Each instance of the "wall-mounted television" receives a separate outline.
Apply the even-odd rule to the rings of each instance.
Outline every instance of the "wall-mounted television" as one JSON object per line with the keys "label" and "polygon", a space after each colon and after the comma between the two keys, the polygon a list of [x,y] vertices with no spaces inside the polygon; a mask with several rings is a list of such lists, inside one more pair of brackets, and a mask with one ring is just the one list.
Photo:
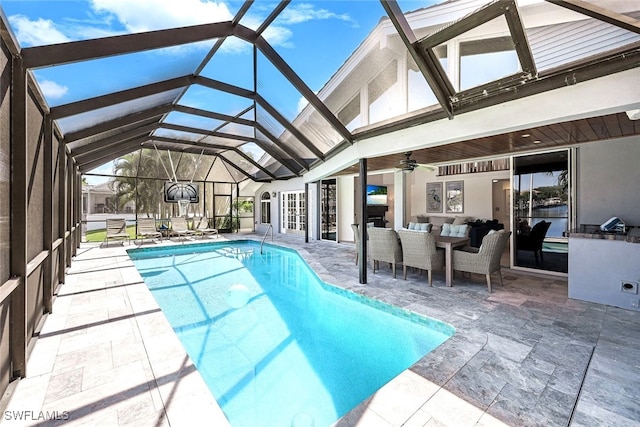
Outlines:
{"label": "wall-mounted television", "polygon": [[367,192],[366,199],[367,205],[387,205],[387,186],[371,185],[367,185]]}
{"label": "wall-mounted television", "polygon": [[199,203],[199,191],[197,183],[187,183],[169,182],[165,182],[164,187],[164,201],[167,203],[178,203],[179,200],[189,200],[190,203]]}

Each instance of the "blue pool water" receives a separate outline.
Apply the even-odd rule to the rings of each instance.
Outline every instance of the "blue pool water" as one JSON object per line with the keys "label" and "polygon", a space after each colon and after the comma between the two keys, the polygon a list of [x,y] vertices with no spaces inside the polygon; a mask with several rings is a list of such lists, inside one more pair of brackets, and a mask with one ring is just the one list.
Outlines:
{"label": "blue pool water", "polygon": [[[454,329],[449,325],[323,283],[295,251],[266,244],[262,255],[257,242],[239,241],[128,250],[129,254],[232,426],[291,426],[294,420],[312,419],[316,427],[328,426],[401,372],[453,335]],[[237,309],[230,306],[229,289],[236,284],[247,286],[249,299],[246,305]]]}

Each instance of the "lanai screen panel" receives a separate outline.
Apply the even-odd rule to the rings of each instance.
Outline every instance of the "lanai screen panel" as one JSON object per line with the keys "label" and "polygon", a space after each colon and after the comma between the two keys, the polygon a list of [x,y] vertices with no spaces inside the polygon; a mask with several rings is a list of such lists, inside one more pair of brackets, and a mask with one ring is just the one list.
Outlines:
{"label": "lanai screen panel", "polygon": [[199,85],[191,85],[181,98],[179,104],[184,106],[196,108],[210,112],[224,114],[228,116],[235,117],[244,112],[247,108],[252,107],[253,101],[247,98],[223,91],[210,88]]}
{"label": "lanai screen panel", "polygon": [[[191,74],[211,47],[214,41],[208,41],[190,45],[127,54],[72,63],[35,70],[34,73],[43,90],[46,99],[50,106],[55,106],[99,96]],[[49,90],[52,81],[60,88],[56,91]]]}
{"label": "lanai screen panel", "polygon": [[288,168],[292,168],[294,170],[291,172],[297,172],[301,169],[302,165],[299,165],[296,160],[281,148],[273,142],[261,132],[256,132],[257,139],[262,146],[267,147],[270,155],[277,161],[281,163],[280,160],[281,159],[287,163],[283,165]]}
{"label": "lanai screen panel", "polygon": [[137,122],[103,132],[98,133],[87,137],[66,143],[67,147],[71,149],[72,151],[81,147],[91,146],[92,144],[97,143],[105,139],[111,139],[117,137],[121,134],[129,132],[158,120],[156,118],[152,118],[154,119],[141,122]]}
{"label": "lanai screen panel", "polygon": [[[427,107],[440,107],[436,97],[421,71],[419,69],[414,59],[410,56],[407,57],[407,108],[409,113]],[[442,67],[447,70],[448,64],[447,49],[437,49],[436,54]]]}
{"label": "lanai screen panel", "polygon": [[177,111],[173,111],[166,115],[163,121],[165,123],[191,127],[207,130],[211,130],[216,128],[223,124],[224,122],[220,120],[199,115],[185,113]]}
{"label": "lanai screen panel", "polygon": [[252,44],[235,37],[229,37],[224,40],[221,46],[209,61],[201,72],[200,75],[252,91],[254,90],[254,77],[253,72],[254,68],[253,59],[253,54],[254,48]]}
{"label": "lanai screen panel", "polygon": [[[29,1],[3,1],[1,6],[13,27],[27,29],[26,33],[22,38],[20,30],[16,31],[20,43],[23,47],[27,45],[35,46],[79,40],[83,40],[112,35],[131,34],[155,30],[167,29],[175,27],[226,21],[230,21],[243,3],[234,1],[226,2],[204,2],[198,5],[197,13],[185,13],[184,4],[180,2],[111,2],[107,4],[99,2],[83,2],[65,9],[61,16],[61,8],[55,7],[55,3],[50,0],[31,0]],[[49,33],[47,40],[29,33],[38,23],[40,27],[48,25]],[[32,9],[37,10],[38,20],[28,18]]]}
{"label": "lanai screen panel", "polygon": [[255,143],[248,143],[238,147],[242,152],[255,161],[263,168],[267,170],[277,176],[280,176],[276,172],[283,166],[270,155],[267,153]]}
{"label": "lanai screen panel", "polygon": [[205,147],[209,145],[222,146],[230,148],[238,147],[246,142],[240,139],[222,137],[218,136],[205,136],[199,140],[200,145]]}
{"label": "lanai screen panel", "polygon": [[[264,37],[293,70],[315,93],[319,93],[335,73],[347,62],[346,69],[350,72],[350,65],[359,58],[351,56],[359,47],[367,36],[386,14],[379,1],[326,1],[313,3],[303,0],[292,0],[269,27],[270,31],[265,31]],[[293,95],[291,104],[295,107],[297,98]],[[308,52],[313,52],[313,61],[309,60]],[[282,30],[288,30],[284,35]],[[337,108],[332,111],[337,114]]]}
{"label": "lanai screen panel", "polygon": [[[302,141],[295,136],[265,110],[258,105],[256,109],[257,120],[264,128],[290,148],[300,157],[304,159],[315,159],[315,154],[308,148],[304,145]],[[308,166],[311,162],[307,160]]]}
{"label": "lanai screen panel", "polygon": [[302,95],[274,66],[264,55],[258,52],[258,93],[274,108],[310,140],[321,152],[325,153],[344,139],[332,126]]}
{"label": "lanai screen panel", "polygon": [[256,174],[260,171],[258,167],[253,164],[236,152],[232,151],[225,151],[222,155],[227,159],[233,163],[238,166],[250,175],[256,178]]}
{"label": "lanai screen panel", "polygon": [[132,115],[140,111],[167,104],[172,102],[180,91],[178,89],[164,92],[109,106],[56,120],[63,134],[88,128],[107,121]]}
{"label": "lanai screen panel", "polygon": [[206,181],[221,182],[225,182],[230,183],[239,182],[248,178],[227,164],[222,160],[220,158],[216,158],[207,176]]}
{"label": "lanai screen panel", "polygon": [[234,122],[225,122],[213,130],[215,130],[223,133],[249,138],[253,138],[254,134],[254,128],[251,126],[238,123]]}
{"label": "lanai screen panel", "polygon": [[205,179],[216,156],[203,155],[192,153],[183,153],[180,159],[180,161],[176,169],[176,176],[179,181],[200,181]]}
{"label": "lanai screen panel", "polygon": [[191,141],[195,143],[201,140],[205,135],[198,133],[189,132],[171,129],[161,128],[154,131],[153,136],[156,137],[161,137],[174,139],[178,140]]}
{"label": "lanai screen panel", "polygon": [[459,41],[459,58],[458,67],[450,67],[449,71],[458,69],[459,81],[453,80],[454,86],[462,91],[512,75],[522,70],[515,48],[515,44],[504,16],[500,16],[472,30],[457,37]]}

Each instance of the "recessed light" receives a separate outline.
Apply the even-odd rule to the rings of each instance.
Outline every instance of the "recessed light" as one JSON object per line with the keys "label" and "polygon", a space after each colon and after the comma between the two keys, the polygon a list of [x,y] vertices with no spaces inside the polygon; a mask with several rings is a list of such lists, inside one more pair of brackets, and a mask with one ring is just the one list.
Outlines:
{"label": "recessed light", "polygon": [[540,140],[536,140],[532,142],[535,144],[538,144],[542,142]]}
{"label": "recessed light", "polygon": [[522,134],[521,137],[524,138],[530,137],[530,134]]}

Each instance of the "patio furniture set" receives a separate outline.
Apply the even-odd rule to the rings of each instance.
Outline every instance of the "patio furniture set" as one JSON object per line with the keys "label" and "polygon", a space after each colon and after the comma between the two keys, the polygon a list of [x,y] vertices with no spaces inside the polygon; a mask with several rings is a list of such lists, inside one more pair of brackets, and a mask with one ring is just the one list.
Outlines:
{"label": "patio furniture set", "polygon": [[[491,274],[497,272],[500,283],[502,284],[500,265],[501,256],[512,232],[489,230],[482,240],[479,248],[470,246],[469,227],[450,224],[443,224],[437,229],[430,224],[426,227],[421,225],[416,227],[410,223],[407,229],[398,230],[376,227],[367,228],[368,245],[374,274],[379,267],[379,262],[389,263],[396,278],[396,265],[402,262],[404,279],[406,280],[408,266],[427,271],[429,285],[432,286],[432,271],[444,269],[446,286],[452,286],[454,271],[484,274],[489,292],[492,292]],[[359,240],[358,225],[353,223],[352,227]],[[360,260],[356,253],[356,263]]]}
{"label": "patio furniture set", "polygon": [[[190,229],[185,217],[175,217],[171,219],[170,226],[166,226],[158,228],[156,225],[156,219],[152,218],[137,218],[136,240],[142,244],[146,238],[152,240],[159,239],[161,242],[163,238],[179,237],[183,238],[183,242],[188,237],[195,237],[199,236],[203,239],[206,236],[214,235],[218,237],[218,229],[209,227],[208,219],[202,218],[194,229]],[[118,240],[130,242],[130,237],[126,229],[126,220],[123,218],[106,219],[106,231],[105,242],[108,246],[110,240]]]}

